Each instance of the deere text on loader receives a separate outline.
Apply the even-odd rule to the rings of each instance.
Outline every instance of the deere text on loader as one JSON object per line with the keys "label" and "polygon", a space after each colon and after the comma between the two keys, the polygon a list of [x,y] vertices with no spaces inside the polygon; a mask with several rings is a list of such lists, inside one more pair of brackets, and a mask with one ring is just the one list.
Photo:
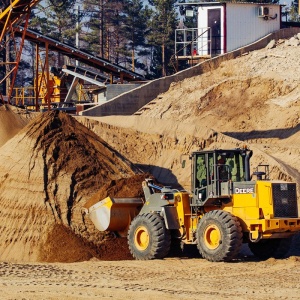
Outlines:
{"label": "deere text on loader", "polygon": [[201,256],[210,261],[229,261],[237,257],[243,242],[248,244],[254,255],[261,259],[267,259],[271,257],[280,258],[284,257],[289,250],[292,236],[300,231],[300,219],[298,213],[296,183],[269,180],[269,165],[259,165],[254,172],[250,175],[250,159],[252,155],[252,150],[239,148],[226,150],[221,149],[193,152],[191,156],[192,163],[191,178],[191,192],[175,190],[169,187],[160,187],[154,184],[150,179],[143,182],[144,199],[136,198],[105,198],[89,208],[88,213],[95,226],[101,231],[110,230],[127,236],[130,251],[134,258],[141,260],[146,260],[166,257],[172,246],[171,240],[176,239],[185,244],[196,244]]}

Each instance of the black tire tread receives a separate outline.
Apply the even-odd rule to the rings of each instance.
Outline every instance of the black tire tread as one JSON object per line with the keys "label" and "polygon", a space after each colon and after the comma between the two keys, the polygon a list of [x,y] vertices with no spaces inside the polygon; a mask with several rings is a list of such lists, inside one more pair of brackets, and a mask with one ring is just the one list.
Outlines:
{"label": "black tire tread", "polygon": [[[160,259],[166,257],[169,252],[171,243],[171,236],[169,230],[166,229],[164,221],[162,217],[157,214],[146,213],[146,214],[138,215],[131,223],[128,232],[128,243],[129,249],[132,255],[135,259],[140,260]],[[148,248],[144,251],[140,251],[135,247],[134,240],[134,231],[139,225],[143,225],[148,229],[150,236],[150,240]]]}
{"label": "black tire tread", "polygon": [[264,260],[268,259],[272,257],[278,259],[286,257],[287,253],[289,252],[292,241],[292,238],[281,238],[277,239],[273,239],[261,240],[257,243],[249,242],[248,245],[251,251],[254,255],[260,259]]}
{"label": "black tire tread", "polygon": [[[210,261],[216,262],[219,261],[230,261],[235,258],[238,254],[240,250],[242,243],[242,230],[240,224],[237,218],[228,212],[220,210],[214,210],[205,214],[199,222],[197,230],[197,246],[200,253],[202,257]],[[203,236],[203,231],[206,227],[205,223],[209,223],[217,225],[222,233],[222,243],[217,249],[213,250],[208,249],[205,245],[202,238]]]}

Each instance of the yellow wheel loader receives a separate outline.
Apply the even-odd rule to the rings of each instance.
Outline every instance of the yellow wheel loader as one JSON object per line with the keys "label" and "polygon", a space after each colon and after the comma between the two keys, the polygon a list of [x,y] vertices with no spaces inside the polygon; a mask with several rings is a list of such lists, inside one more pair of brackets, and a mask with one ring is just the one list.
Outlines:
{"label": "yellow wheel loader", "polygon": [[250,249],[254,255],[261,259],[266,259],[271,257],[280,258],[285,256],[289,250],[292,236],[300,231],[300,219],[298,215],[296,184],[282,181],[269,181],[269,165],[259,165],[251,175],[250,168],[251,149],[238,149],[225,150],[221,149],[193,152],[190,157],[192,161],[192,192],[175,190],[169,187],[161,187],[154,184],[150,179],[143,182],[144,199],[136,198],[105,198],[87,209],[88,214],[97,228],[102,231],[109,230],[127,236],[130,251],[134,258],[141,260],[146,260],[166,257],[173,246],[172,241],[176,240],[183,244],[196,244],[201,256],[210,261],[230,261],[237,256],[243,243],[248,243]]}

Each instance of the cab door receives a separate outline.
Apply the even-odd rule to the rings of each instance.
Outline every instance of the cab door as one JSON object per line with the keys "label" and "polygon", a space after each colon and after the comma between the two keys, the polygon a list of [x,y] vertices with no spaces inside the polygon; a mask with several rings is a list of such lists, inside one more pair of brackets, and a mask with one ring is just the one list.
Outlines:
{"label": "cab door", "polygon": [[197,202],[203,202],[207,197],[207,193],[208,175],[208,171],[206,161],[206,155],[207,154],[203,153],[201,154],[197,154],[195,158],[194,165],[194,172],[193,172],[195,180],[194,181],[194,188],[193,188],[195,196],[196,196]]}

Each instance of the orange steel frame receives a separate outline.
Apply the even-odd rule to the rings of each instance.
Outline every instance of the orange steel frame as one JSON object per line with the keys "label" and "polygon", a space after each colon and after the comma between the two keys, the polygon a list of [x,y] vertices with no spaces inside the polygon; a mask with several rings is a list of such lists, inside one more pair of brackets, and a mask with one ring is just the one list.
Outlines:
{"label": "orange steel frame", "polygon": [[[50,75],[48,55],[49,51],[50,50],[66,52],[70,55],[74,52],[65,48],[62,43],[55,43],[55,47],[53,41],[37,36],[28,29],[27,28],[31,10],[41,0],[15,0],[2,12],[0,14],[0,29],[1,33],[0,38],[0,51],[6,47],[10,40],[12,40],[14,44],[14,50],[16,54],[15,62],[4,62],[1,64],[6,65],[6,70],[10,68],[10,71],[6,71],[6,75],[0,81],[0,85],[4,83],[5,80],[12,79],[9,88],[8,86],[9,92],[6,91],[7,95],[7,103],[10,103],[12,98],[17,74],[25,39],[36,43],[36,68],[35,72],[37,77],[39,62],[39,48],[42,44],[46,52],[44,64],[42,68],[42,73],[45,77],[47,93],[45,101],[48,105],[48,110],[50,110],[50,85],[49,81]],[[110,80],[112,84],[114,74],[119,74],[120,81],[122,84],[124,79],[134,80],[132,81],[141,80],[134,74],[130,74],[126,71],[122,71],[120,67],[104,62],[100,62],[96,59],[85,54],[81,53],[81,51],[77,51],[73,56],[77,59],[89,65],[96,66],[100,69],[110,74]],[[41,86],[35,85],[35,96],[36,94],[35,105],[37,111],[39,108],[38,102]],[[21,42],[17,45],[15,37],[21,37]],[[0,91],[0,101],[5,102],[3,96]]]}
{"label": "orange steel frame", "polygon": [[[25,39],[28,22],[30,16],[31,8],[41,1],[39,0],[28,1],[24,0],[15,0],[2,12],[0,14],[0,28],[1,32],[0,39],[0,51],[4,49],[7,45],[11,39],[14,43],[14,50],[16,54],[15,62],[3,62],[2,64],[8,66],[10,70],[0,81],[0,85],[11,76],[11,83],[9,89],[7,101],[9,104],[11,98],[15,82],[23,48]],[[18,47],[15,41],[15,33],[17,27],[22,21],[24,29],[21,36],[21,41]],[[0,94],[2,102],[4,103],[3,95]],[[10,37],[6,41],[6,36]]]}

